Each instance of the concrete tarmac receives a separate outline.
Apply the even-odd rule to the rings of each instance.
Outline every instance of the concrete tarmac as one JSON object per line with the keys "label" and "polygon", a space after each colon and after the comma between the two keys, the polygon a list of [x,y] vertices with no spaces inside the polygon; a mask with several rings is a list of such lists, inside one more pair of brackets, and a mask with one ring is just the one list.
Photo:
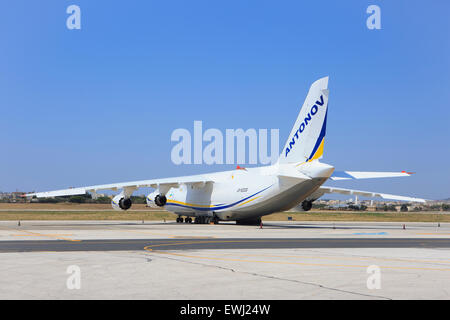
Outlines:
{"label": "concrete tarmac", "polygon": [[[261,229],[256,226],[237,226],[233,224],[207,225],[194,225],[158,222],[126,221],[22,221],[20,226],[15,222],[0,222],[0,299],[394,299],[450,299],[450,224],[424,223],[407,223],[404,230],[402,223],[269,222]],[[79,276],[80,289],[69,286],[74,276]]]}
{"label": "concrete tarmac", "polygon": [[339,239],[319,238],[315,239],[307,238],[291,238],[287,239],[271,238],[243,238],[239,239],[235,238],[221,239],[197,239],[188,238],[184,239],[124,239],[102,240],[81,240],[77,241],[51,240],[7,241],[0,242],[0,252],[41,252],[48,251],[52,252],[79,251],[122,251],[145,250],[161,251],[162,250],[199,250],[248,249],[283,249],[306,248],[450,248],[450,239],[443,238],[437,239],[428,239],[424,238],[412,239],[385,238],[383,239],[365,239],[349,238]]}

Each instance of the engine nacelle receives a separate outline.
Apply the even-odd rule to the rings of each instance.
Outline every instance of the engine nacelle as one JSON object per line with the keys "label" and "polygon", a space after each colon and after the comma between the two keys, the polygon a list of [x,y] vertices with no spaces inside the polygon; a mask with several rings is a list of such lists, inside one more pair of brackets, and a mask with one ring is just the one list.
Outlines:
{"label": "engine nacelle", "polygon": [[127,210],[132,206],[132,202],[130,198],[124,198],[126,197],[122,194],[119,194],[114,197],[111,202],[113,209],[116,210],[122,211],[123,210]]}
{"label": "engine nacelle", "polygon": [[155,208],[162,207],[167,203],[167,199],[165,195],[159,194],[161,193],[157,190],[148,195],[146,199],[147,205],[147,206]]}
{"label": "engine nacelle", "polygon": [[303,211],[307,211],[311,210],[312,206],[312,202],[314,201],[304,200],[301,204],[301,206],[303,210]]}
{"label": "engine nacelle", "polygon": [[290,210],[288,211],[295,212],[300,212],[307,211],[311,210],[312,206],[312,204],[314,200],[304,200],[303,202],[294,207]]}

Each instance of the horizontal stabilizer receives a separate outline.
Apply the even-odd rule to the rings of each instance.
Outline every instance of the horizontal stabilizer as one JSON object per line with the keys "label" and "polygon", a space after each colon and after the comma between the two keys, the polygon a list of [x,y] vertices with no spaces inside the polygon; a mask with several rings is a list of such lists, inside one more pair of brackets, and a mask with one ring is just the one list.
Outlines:
{"label": "horizontal stabilizer", "polygon": [[367,197],[376,197],[391,200],[417,202],[425,203],[426,201],[425,199],[403,196],[375,192],[356,190],[340,188],[333,187],[321,186],[316,192],[321,194],[320,196],[326,193],[330,194],[331,193],[347,195],[355,195]]}
{"label": "horizontal stabilizer", "polygon": [[404,177],[412,175],[414,173],[405,171],[397,172],[374,172],[354,171],[335,171],[329,179],[336,180],[349,180],[360,179],[381,178]]}

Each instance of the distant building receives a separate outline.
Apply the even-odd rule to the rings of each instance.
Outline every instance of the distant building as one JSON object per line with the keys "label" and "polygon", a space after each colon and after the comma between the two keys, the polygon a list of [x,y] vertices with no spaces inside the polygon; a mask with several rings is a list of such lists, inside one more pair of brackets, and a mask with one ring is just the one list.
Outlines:
{"label": "distant building", "polygon": [[26,200],[25,194],[28,192],[24,192],[16,191],[14,192],[0,192],[0,200],[6,201],[4,200],[6,200],[10,202],[25,202]]}

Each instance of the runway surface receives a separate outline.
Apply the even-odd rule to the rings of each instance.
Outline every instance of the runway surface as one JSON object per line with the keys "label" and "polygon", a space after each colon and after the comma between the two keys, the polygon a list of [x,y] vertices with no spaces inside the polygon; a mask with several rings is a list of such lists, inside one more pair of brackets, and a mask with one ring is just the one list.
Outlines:
{"label": "runway surface", "polygon": [[54,252],[77,251],[122,251],[147,250],[157,251],[168,250],[206,250],[229,249],[285,249],[308,248],[450,248],[450,239],[427,239],[423,238],[411,239],[386,238],[380,239],[362,239],[356,238],[339,239],[319,238],[315,239],[305,238],[292,238],[288,239],[270,238],[246,238],[236,239],[232,238],[224,239],[197,239],[188,238],[184,239],[126,239],[70,241],[60,240],[0,241],[0,252],[40,252],[49,251]]}
{"label": "runway surface", "polygon": [[[285,221],[265,223],[262,229],[257,226],[241,226],[230,223],[215,225],[178,224],[168,221],[22,221],[0,221],[0,299],[226,299],[360,299],[450,299],[450,223],[313,222]],[[74,277],[73,270],[80,270],[81,289],[70,289],[67,284]],[[380,277],[379,287],[371,288],[377,271]]]}

